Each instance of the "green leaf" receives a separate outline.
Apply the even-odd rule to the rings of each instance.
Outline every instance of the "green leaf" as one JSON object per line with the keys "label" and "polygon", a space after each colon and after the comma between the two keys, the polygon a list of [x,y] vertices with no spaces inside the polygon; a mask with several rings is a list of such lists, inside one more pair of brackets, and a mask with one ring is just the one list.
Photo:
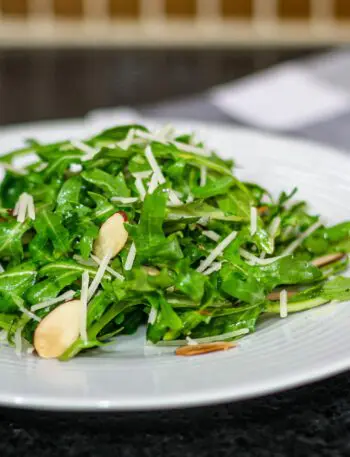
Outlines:
{"label": "green leaf", "polygon": [[246,303],[249,303],[253,305],[257,305],[263,303],[265,299],[265,295],[264,288],[252,275],[245,277],[237,273],[232,273],[226,277],[221,286],[223,291],[231,296],[240,300]]}
{"label": "green leaf", "polygon": [[216,220],[229,221],[237,222],[245,220],[245,217],[234,215],[228,215],[219,209],[212,206],[208,204],[201,200],[197,200],[191,203],[175,207],[169,208],[168,212],[167,219],[174,220],[191,217],[199,217],[197,218],[206,217]]}
{"label": "green leaf", "polygon": [[13,292],[20,296],[29,288],[34,284],[36,278],[37,272],[35,267],[32,262],[26,262],[13,268],[9,268],[4,272],[0,274],[0,291]]}
{"label": "green leaf", "polygon": [[253,305],[237,307],[232,309],[232,313],[228,315],[212,318],[209,323],[203,323],[191,331],[191,338],[201,338],[210,336],[221,335],[243,329],[247,329],[252,333],[255,329],[257,320],[264,310],[264,305],[261,304],[257,305]]}
{"label": "green leaf", "polygon": [[11,221],[5,222],[0,223],[0,258],[10,257],[14,259],[20,259],[23,255],[22,237],[30,228],[31,224],[28,220],[23,223],[18,222],[15,220]]}
{"label": "green leaf", "polygon": [[197,198],[202,198],[204,199],[228,193],[230,188],[236,183],[235,179],[231,176],[224,176],[220,178],[208,180],[207,184],[202,187],[197,187],[192,190],[193,195]]}
{"label": "green leaf", "polygon": [[119,174],[117,178],[108,173],[97,168],[82,172],[81,175],[84,180],[90,184],[98,188],[103,190],[107,197],[118,196],[129,196],[130,192],[126,187],[123,175]]}
{"label": "green leaf", "polygon": [[322,290],[321,295],[323,298],[327,298],[329,300],[334,300],[345,301],[350,300],[350,278],[346,277],[337,277],[335,279],[325,283]]}
{"label": "green leaf", "polygon": [[70,236],[68,230],[61,224],[61,219],[58,215],[51,212],[47,210],[43,210],[40,214],[35,221],[34,226],[38,234],[43,237],[50,239],[57,253],[62,254],[67,253],[70,249]]}
{"label": "green leaf", "polygon": [[59,207],[62,205],[69,203],[75,205],[79,204],[79,200],[82,186],[82,179],[78,176],[74,176],[69,179],[63,184],[57,197],[57,206]]}
{"label": "green leaf", "polygon": [[[44,276],[53,277],[57,280],[68,275],[75,273],[80,276],[86,271],[93,276],[95,276],[98,268],[79,264],[71,260],[66,260],[64,261],[59,261],[48,264],[43,267],[39,270],[39,276],[43,277]],[[109,279],[112,277],[107,273],[103,276],[107,279]]]}
{"label": "green leaf", "polygon": [[207,278],[190,267],[190,263],[189,259],[184,259],[177,263],[176,267],[177,275],[175,284],[176,288],[182,292],[196,302],[200,302],[203,296],[204,292],[204,288]]}

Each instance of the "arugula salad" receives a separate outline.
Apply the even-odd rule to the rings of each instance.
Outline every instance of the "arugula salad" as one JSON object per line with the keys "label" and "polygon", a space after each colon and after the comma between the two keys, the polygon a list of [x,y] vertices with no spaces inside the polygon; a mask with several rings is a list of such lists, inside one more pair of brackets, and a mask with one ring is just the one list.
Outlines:
{"label": "arugula salad", "polygon": [[[239,181],[235,176],[235,162],[222,158],[190,135],[177,134],[170,125],[152,133],[140,124],[114,127],[83,141],[66,141],[50,144],[29,140],[25,148],[8,153],[0,158],[0,166],[6,170],[0,189],[0,325],[2,341],[14,347],[18,354],[35,351],[40,357],[67,360],[84,351],[110,344],[120,335],[133,333],[142,325],[147,325],[146,344],[177,346],[178,355],[193,355],[233,347],[236,340],[254,331],[261,318],[276,315],[286,319],[288,314],[305,310],[333,301],[350,300],[350,278],[338,275],[347,269],[350,249],[350,221],[326,228],[318,215],[309,214],[306,202],[294,200],[296,189],[273,198],[268,190],[254,183]],[[23,168],[14,167],[17,158],[34,153],[37,160]]]}

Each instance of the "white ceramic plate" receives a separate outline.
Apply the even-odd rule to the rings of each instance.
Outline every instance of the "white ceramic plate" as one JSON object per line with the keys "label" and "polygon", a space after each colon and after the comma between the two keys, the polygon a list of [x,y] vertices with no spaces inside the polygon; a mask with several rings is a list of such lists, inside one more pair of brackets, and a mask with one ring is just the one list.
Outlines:
{"label": "white ceramic plate", "polygon": [[[236,400],[276,391],[325,377],[350,368],[350,304],[330,305],[283,319],[276,319],[259,327],[256,333],[242,339],[238,349],[191,358],[174,357],[172,349],[160,350],[144,346],[144,334],[140,330],[136,336],[120,338],[114,348],[79,357],[67,363],[40,360],[34,356],[26,355],[19,359],[11,348],[3,348],[0,352],[0,404],[33,408],[83,410],[130,410],[180,407]],[[318,145],[286,138],[268,136],[250,131],[215,125],[206,125],[189,122],[174,122],[175,126],[184,131],[195,130],[201,138],[226,157],[234,157],[242,168],[237,172],[241,178],[257,182],[277,192],[299,186],[301,197],[310,201],[315,211],[323,214],[330,223],[350,218],[350,156]],[[20,145],[24,137],[35,137],[47,141],[90,134],[92,126],[78,120],[13,127],[0,130],[0,145],[2,153]]]}

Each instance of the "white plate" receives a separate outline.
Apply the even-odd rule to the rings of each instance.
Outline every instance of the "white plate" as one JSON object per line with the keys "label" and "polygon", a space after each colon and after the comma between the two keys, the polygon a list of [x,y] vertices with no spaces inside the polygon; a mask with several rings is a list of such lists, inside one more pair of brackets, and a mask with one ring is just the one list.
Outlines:
{"label": "white plate", "polygon": [[[77,358],[67,363],[41,360],[33,356],[25,355],[19,360],[12,349],[4,348],[0,351],[0,404],[33,408],[83,410],[99,410],[103,409],[122,410],[151,409],[189,406],[236,400],[276,391],[325,377],[350,368],[350,304],[333,305],[291,316],[283,320],[277,319],[261,325],[255,333],[241,340],[239,348],[225,352],[190,358],[175,357],[172,350],[162,350],[145,347],[143,331],[139,331],[137,336],[120,338],[113,348]],[[174,122],[175,126],[184,131],[195,130],[199,132],[199,136],[226,157],[234,157],[242,168],[238,171],[241,178],[257,182],[276,192],[298,186],[300,190],[299,197],[310,201],[315,211],[323,214],[331,223],[350,218],[350,158],[345,154],[310,143],[255,133],[247,130],[188,122]],[[22,138],[35,136],[45,141],[90,134],[92,126],[76,120],[11,127],[0,130],[1,149],[2,153],[21,144]]]}

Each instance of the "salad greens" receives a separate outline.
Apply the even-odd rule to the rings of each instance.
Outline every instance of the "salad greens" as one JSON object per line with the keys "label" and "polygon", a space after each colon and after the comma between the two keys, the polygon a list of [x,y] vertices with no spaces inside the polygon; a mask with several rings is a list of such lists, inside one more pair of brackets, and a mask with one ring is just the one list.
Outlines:
{"label": "salad greens", "polygon": [[[234,164],[232,160],[224,160],[188,135],[177,136],[168,125],[154,134],[141,125],[125,125],[109,129],[85,141],[65,141],[47,145],[31,140],[25,148],[3,155],[0,163],[6,170],[0,189],[0,324],[3,338],[19,352],[34,349],[43,357],[54,356],[66,361],[81,352],[108,344],[118,335],[134,333],[140,325],[146,324],[148,343],[167,345],[205,343],[233,340],[254,331],[262,315],[276,314],[282,317],[333,301],[350,300],[350,278],[334,276],[347,269],[350,249],[350,222],[325,227],[318,216],[309,213],[305,202],[294,202],[295,190],[289,194],[282,192],[275,200],[266,189],[256,184],[240,182],[233,174]],[[13,160],[28,153],[35,153],[37,161],[21,169],[12,167]],[[52,353],[43,351],[40,345],[55,345],[59,339],[61,346]],[[63,304],[74,303],[67,315],[63,313]]]}

